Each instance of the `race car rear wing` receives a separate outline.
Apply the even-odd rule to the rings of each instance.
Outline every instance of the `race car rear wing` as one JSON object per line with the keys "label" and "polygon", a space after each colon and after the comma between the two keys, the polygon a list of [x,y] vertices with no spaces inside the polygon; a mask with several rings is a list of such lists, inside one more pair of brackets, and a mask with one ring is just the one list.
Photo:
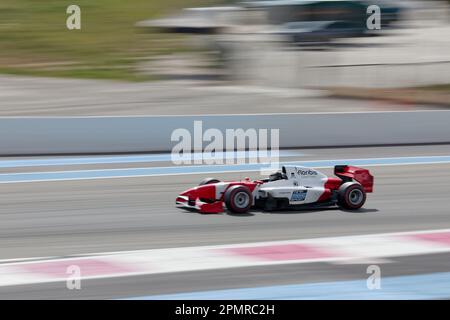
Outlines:
{"label": "race car rear wing", "polygon": [[364,189],[368,193],[373,192],[374,177],[370,174],[369,170],[353,166],[343,165],[336,165],[334,168],[334,174],[340,178],[345,181],[349,181],[354,180],[360,183]]}

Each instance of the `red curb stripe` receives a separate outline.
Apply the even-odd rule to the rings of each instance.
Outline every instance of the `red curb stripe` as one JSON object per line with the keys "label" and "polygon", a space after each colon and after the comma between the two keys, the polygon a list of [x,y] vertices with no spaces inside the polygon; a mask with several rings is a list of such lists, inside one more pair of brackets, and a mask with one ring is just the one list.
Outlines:
{"label": "red curb stripe", "polygon": [[81,277],[88,276],[99,276],[124,273],[129,273],[135,271],[125,267],[105,261],[97,259],[81,259],[77,260],[69,260],[41,262],[20,265],[19,267],[25,271],[25,272],[43,274],[55,278],[67,278],[72,273],[68,273],[68,266],[78,266],[80,269]]}
{"label": "red curb stripe", "polygon": [[450,246],[450,232],[441,232],[437,233],[424,233],[408,236],[408,238],[412,238],[415,240],[421,240],[434,243],[438,243],[446,246]]}
{"label": "red curb stripe", "polygon": [[336,256],[310,245],[296,244],[287,244],[285,245],[276,245],[262,246],[242,247],[225,249],[228,252],[240,256],[253,257],[259,259],[273,261],[305,260],[310,259],[316,259],[333,257]]}

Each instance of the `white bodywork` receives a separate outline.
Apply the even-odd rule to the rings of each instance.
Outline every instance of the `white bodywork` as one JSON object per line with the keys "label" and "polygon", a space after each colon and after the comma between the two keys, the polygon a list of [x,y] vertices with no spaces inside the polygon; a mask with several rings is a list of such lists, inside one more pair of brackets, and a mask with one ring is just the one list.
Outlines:
{"label": "white bodywork", "polygon": [[[317,202],[325,190],[325,184],[328,178],[326,175],[316,170],[299,166],[285,166],[287,179],[266,182],[256,187],[253,192],[253,195],[255,199],[267,197],[269,193],[273,198],[285,198],[289,199],[289,204],[295,205],[313,203]],[[220,199],[226,190],[230,182],[220,182],[215,184],[216,195],[216,199]]]}
{"label": "white bodywork", "polygon": [[305,204],[317,202],[320,197],[325,191],[325,184],[328,178],[326,175],[316,170],[304,167],[296,166],[285,166],[287,179],[268,182],[265,183],[255,190],[256,194],[255,195],[256,198],[263,197],[267,197],[268,192],[273,198],[289,198],[289,204]]}

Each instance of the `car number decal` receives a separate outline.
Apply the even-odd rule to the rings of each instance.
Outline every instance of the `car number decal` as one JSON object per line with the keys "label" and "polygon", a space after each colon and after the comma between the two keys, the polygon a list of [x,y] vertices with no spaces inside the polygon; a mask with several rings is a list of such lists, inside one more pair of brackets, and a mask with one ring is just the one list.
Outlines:
{"label": "car number decal", "polygon": [[291,201],[304,201],[306,197],[307,194],[307,190],[297,190],[292,192]]}

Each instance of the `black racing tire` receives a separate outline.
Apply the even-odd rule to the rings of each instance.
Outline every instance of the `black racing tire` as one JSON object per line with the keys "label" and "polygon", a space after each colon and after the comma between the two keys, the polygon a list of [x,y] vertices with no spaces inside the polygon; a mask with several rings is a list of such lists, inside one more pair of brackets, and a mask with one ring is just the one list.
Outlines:
{"label": "black racing tire", "polygon": [[232,212],[237,213],[245,213],[249,211],[252,206],[253,199],[252,198],[252,194],[250,190],[246,186],[236,185],[226,190],[224,197],[225,204],[228,209]]}
{"label": "black racing tire", "polygon": [[221,181],[215,178],[209,178],[211,177],[203,179],[200,183],[199,186],[215,183],[221,182]]}
{"label": "black racing tire", "polygon": [[363,188],[359,183],[353,182],[346,182],[339,187],[338,194],[338,205],[343,208],[349,210],[356,210],[361,208],[364,204],[366,200],[366,193]]}

